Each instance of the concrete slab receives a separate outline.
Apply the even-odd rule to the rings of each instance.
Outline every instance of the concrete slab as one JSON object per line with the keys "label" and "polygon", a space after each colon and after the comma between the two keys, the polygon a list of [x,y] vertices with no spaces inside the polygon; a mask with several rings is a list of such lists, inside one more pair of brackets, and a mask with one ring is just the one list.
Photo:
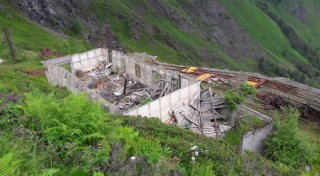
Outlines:
{"label": "concrete slab", "polygon": [[138,107],[138,114],[142,116],[143,117],[149,117],[149,105],[148,104],[143,106],[142,105],[139,109]]}
{"label": "concrete slab", "polygon": [[158,100],[153,100],[155,101],[148,103],[150,104],[149,107],[150,114],[151,114],[160,110],[160,101]]}

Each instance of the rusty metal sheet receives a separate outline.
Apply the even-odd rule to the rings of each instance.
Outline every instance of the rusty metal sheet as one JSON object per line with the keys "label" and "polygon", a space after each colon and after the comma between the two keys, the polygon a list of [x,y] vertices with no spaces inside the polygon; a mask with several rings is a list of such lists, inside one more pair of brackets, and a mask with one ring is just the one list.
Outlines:
{"label": "rusty metal sheet", "polygon": [[[16,103],[17,99],[21,96],[15,93],[12,95],[7,95],[5,100],[1,103],[0,108],[1,109],[3,107],[10,101],[13,103]],[[3,95],[5,94],[0,94]]]}
{"label": "rusty metal sheet", "polygon": [[26,70],[22,72],[27,73],[27,75],[31,76],[45,74],[45,70]]}
{"label": "rusty metal sheet", "polygon": [[204,74],[200,76],[196,78],[196,79],[206,83],[208,83],[212,75],[210,74]]}

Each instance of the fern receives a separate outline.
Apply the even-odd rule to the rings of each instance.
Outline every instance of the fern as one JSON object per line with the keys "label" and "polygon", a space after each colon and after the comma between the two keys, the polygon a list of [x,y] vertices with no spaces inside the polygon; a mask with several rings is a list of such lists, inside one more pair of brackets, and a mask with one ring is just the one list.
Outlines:
{"label": "fern", "polygon": [[54,93],[47,95],[40,95],[36,96],[31,94],[26,94],[26,105],[23,107],[18,107],[25,111],[26,116],[40,122],[37,127],[39,129],[44,133],[46,138],[44,140],[61,145],[64,142],[68,142],[79,141],[83,143],[85,142],[90,144],[95,143],[104,138],[111,135],[116,130],[116,125],[120,124],[120,120],[112,121],[109,116],[100,109],[99,103],[93,103],[88,100],[82,92],[79,96],[71,94],[66,98],[62,100],[57,100],[53,97]]}
{"label": "fern", "polygon": [[9,153],[5,155],[1,158],[0,159],[0,176],[7,176],[12,175],[17,168],[19,163],[21,162],[20,160],[12,161],[11,161],[14,155],[14,153]]}

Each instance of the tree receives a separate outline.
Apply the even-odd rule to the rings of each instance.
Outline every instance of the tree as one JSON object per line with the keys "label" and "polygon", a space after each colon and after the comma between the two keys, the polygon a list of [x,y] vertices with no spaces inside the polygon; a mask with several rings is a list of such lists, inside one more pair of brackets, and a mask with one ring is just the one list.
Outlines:
{"label": "tree", "polygon": [[75,19],[72,19],[71,22],[71,29],[74,33],[79,34],[81,33],[82,27],[81,22],[80,24],[79,20]]}
{"label": "tree", "polygon": [[309,145],[303,136],[298,134],[298,119],[300,115],[298,111],[291,108],[281,108],[283,112],[283,117],[276,115],[273,123],[275,127],[275,132],[268,136],[265,142],[265,154],[267,158],[270,158],[275,161],[278,161],[284,164],[297,168],[311,162],[315,159],[316,155],[313,148]]}

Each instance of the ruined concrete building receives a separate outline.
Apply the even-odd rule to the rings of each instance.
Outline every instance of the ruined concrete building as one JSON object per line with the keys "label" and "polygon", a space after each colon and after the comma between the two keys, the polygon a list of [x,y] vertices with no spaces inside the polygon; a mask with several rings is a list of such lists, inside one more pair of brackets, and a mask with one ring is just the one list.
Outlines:
{"label": "ruined concrete building", "polygon": [[[86,52],[50,60],[44,62],[45,72],[49,83],[63,87],[76,94],[84,91],[90,101],[96,102],[102,100],[102,105],[106,107],[110,113],[134,116],[154,117],[165,123],[174,123],[183,128],[187,128],[194,132],[211,137],[222,138],[228,130],[232,128],[236,119],[241,117],[244,113],[254,116],[264,121],[264,125],[252,131],[249,131],[242,135],[240,144],[241,152],[248,150],[257,152],[263,154],[264,139],[273,131],[273,127],[271,123],[271,118],[255,110],[243,105],[239,105],[237,110],[232,114],[226,105],[223,97],[219,97],[209,88],[201,90],[200,83],[202,82],[190,75],[191,72],[198,73],[203,81],[209,74],[209,80],[218,81],[222,83],[226,80],[237,82],[247,81],[253,84],[256,88],[261,88],[265,87],[275,89],[284,92],[284,96],[289,97],[295,101],[304,102],[308,96],[311,103],[311,107],[318,110],[320,90],[285,79],[273,78],[266,77],[262,75],[243,72],[236,72],[225,70],[202,68],[193,69],[183,66],[171,65],[157,62],[156,57],[137,53],[129,55],[116,51],[112,51],[112,58],[108,58],[108,49],[101,48]],[[70,63],[71,72],[58,65]],[[270,103],[272,100],[263,100],[264,103]],[[216,121],[221,118],[220,122]]]}

